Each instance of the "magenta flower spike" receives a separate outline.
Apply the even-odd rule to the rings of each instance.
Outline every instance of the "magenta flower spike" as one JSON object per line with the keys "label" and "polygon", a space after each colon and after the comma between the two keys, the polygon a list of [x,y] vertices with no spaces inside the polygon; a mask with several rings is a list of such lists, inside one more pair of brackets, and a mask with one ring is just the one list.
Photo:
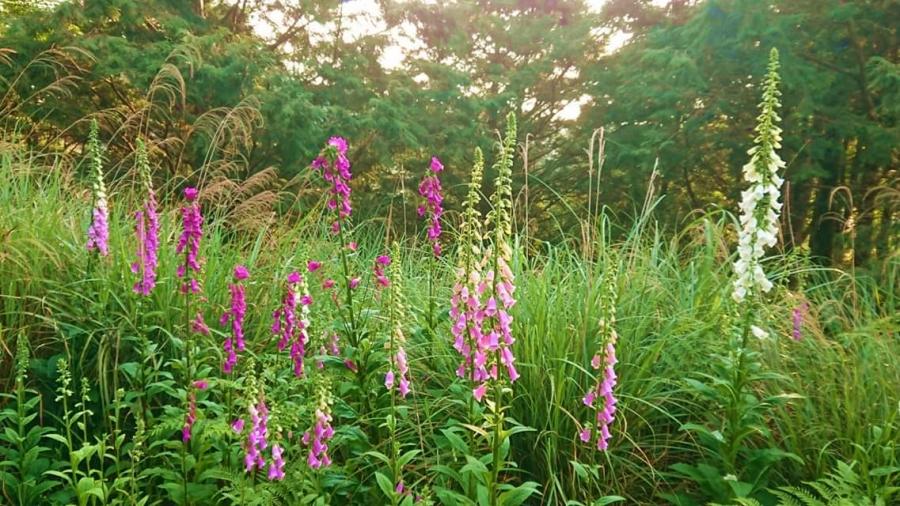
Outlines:
{"label": "magenta flower spike", "polygon": [[441,184],[437,174],[443,170],[443,165],[437,157],[432,157],[431,164],[431,168],[432,174],[424,176],[420,183],[418,189],[421,196],[425,199],[424,203],[417,208],[419,216],[424,217],[427,213],[430,224],[427,233],[428,240],[432,243],[432,251],[435,256],[440,256],[442,251],[439,238],[442,232],[441,223],[441,217],[443,213],[442,203],[443,199]]}
{"label": "magenta flower spike", "polygon": [[582,400],[584,405],[591,409],[594,414],[594,420],[584,424],[580,436],[581,440],[586,443],[590,443],[592,436],[596,438],[596,446],[599,451],[607,451],[611,436],[610,427],[615,418],[618,402],[614,390],[617,383],[617,376],[615,370],[615,365],[618,361],[616,355],[616,345],[618,337],[615,327],[615,305],[617,294],[613,275],[604,280],[610,288],[601,300],[601,313],[603,317],[600,322],[599,340],[601,345],[598,351],[592,358],[590,362],[591,367],[597,374],[594,384],[585,394]]}
{"label": "magenta flower spike", "polygon": [[320,408],[316,410],[316,420],[311,431],[307,431],[303,436],[302,441],[309,449],[307,463],[313,469],[318,469],[329,466],[332,462],[328,454],[328,441],[334,436],[334,430],[331,425],[332,418],[330,413]]}
{"label": "magenta flower spike", "polygon": [[350,169],[350,162],[347,156],[348,144],[343,137],[331,137],[322,153],[311,162],[311,168],[322,172],[323,179],[331,185],[330,192],[331,196],[327,202],[328,208],[337,212],[337,218],[332,224],[331,228],[334,233],[338,232],[344,221],[348,220],[352,212],[351,197],[351,189],[348,183],[352,177]]}
{"label": "magenta flower spike", "polygon": [[140,279],[133,286],[134,292],[145,296],[149,296],[156,284],[158,260],[159,236],[159,221],[156,198],[151,189],[142,210],[135,212],[135,233],[137,241],[137,261],[132,264],[132,272],[140,275]]}
{"label": "magenta flower spike", "polygon": [[86,248],[89,252],[97,251],[99,255],[104,257],[109,254],[109,227],[108,222],[109,214],[107,197],[102,167],[103,163],[102,156],[103,149],[99,140],[99,127],[95,119],[92,123],[87,147],[89,151],[91,167],[94,173],[93,192],[94,205],[92,211],[92,220],[87,233],[88,237]]}
{"label": "magenta flower spike", "polygon": [[263,451],[268,447],[267,438],[268,410],[264,400],[260,399],[256,406],[252,405],[248,407],[251,423],[251,428],[248,433],[244,459],[245,469],[248,473],[256,469],[263,470],[265,467],[265,460],[263,456]]}
{"label": "magenta flower spike", "polygon": [[106,200],[102,200],[98,199],[92,212],[92,222],[89,229],[88,234],[87,250],[92,251],[96,250],[100,256],[106,256],[109,254],[108,241],[109,236],[108,225],[108,210]]}
{"label": "magenta flower spike", "polygon": [[135,212],[135,233],[137,245],[136,260],[131,266],[132,272],[140,276],[133,288],[134,292],[148,297],[156,285],[158,261],[159,237],[159,216],[156,195],[152,183],[145,145],[142,140],[138,139],[137,164],[143,176],[146,193],[146,199],[141,209]]}
{"label": "magenta flower spike", "polygon": [[272,459],[269,465],[267,478],[271,481],[279,481],[285,478],[284,469],[284,465],[285,463],[282,456],[283,450],[278,443],[272,445]]}
{"label": "magenta flower spike", "polygon": [[199,248],[203,233],[202,227],[203,221],[200,206],[196,200],[199,192],[196,188],[189,187],[184,190],[184,197],[188,204],[182,207],[182,221],[183,229],[176,248],[176,254],[184,254],[184,263],[178,267],[177,276],[186,280],[181,286],[182,291],[196,293],[200,292],[199,275],[201,268],[199,257]]}
{"label": "magenta flower spike", "polygon": [[192,438],[192,428],[197,419],[196,412],[196,395],[192,390],[188,395],[188,409],[186,413],[185,420],[182,430],[182,439],[183,443],[187,443]]}
{"label": "magenta flower spike", "polygon": [[282,300],[282,306],[273,313],[272,333],[279,337],[278,348],[281,352],[290,344],[290,355],[294,364],[294,374],[298,377],[304,377],[306,347],[309,342],[310,314],[309,306],[313,303],[306,281],[297,271],[288,274],[286,290]]}
{"label": "magenta flower spike", "polygon": [[220,317],[220,324],[225,325],[231,321],[231,332],[222,345],[226,354],[226,359],[223,365],[223,372],[230,374],[237,363],[237,351],[245,351],[245,346],[243,325],[246,313],[245,287],[240,282],[249,278],[249,271],[244,265],[237,265],[234,270],[234,278],[235,282],[229,285],[231,297],[230,308]]}

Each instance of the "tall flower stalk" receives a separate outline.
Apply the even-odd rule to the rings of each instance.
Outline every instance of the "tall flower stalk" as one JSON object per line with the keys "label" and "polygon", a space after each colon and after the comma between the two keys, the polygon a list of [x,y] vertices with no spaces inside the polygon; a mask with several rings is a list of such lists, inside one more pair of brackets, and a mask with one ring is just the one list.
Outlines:
{"label": "tall flower stalk", "polygon": [[186,340],[185,346],[186,372],[186,380],[190,382],[193,378],[192,360],[193,348],[193,333],[200,333],[208,334],[208,329],[203,320],[202,313],[198,312],[192,321],[191,314],[191,296],[200,292],[200,285],[199,276],[201,269],[199,257],[199,250],[203,232],[202,226],[203,220],[199,203],[197,200],[199,192],[196,188],[188,187],[183,192],[187,205],[182,206],[182,231],[176,249],[176,254],[183,254],[183,263],[178,267],[177,276],[183,279],[181,286],[181,291],[184,295],[184,308]]}
{"label": "tall flower stalk", "polygon": [[479,310],[481,304],[477,288],[481,280],[480,263],[482,255],[482,241],[481,230],[482,216],[478,208],[481,201],[481,190],[484,161],[480,148],[476,148],[474,154],[474,162],[457,241],[458,245],[458,260],[450,303],[451,332],[454,338],[453,347],[462,357],[457,372],[458,377],[476,382],[474,371],[474,351],[480,338],[481,322]]}
{"label": "tall flower stalk", "polygon": [[[424,200],[422,204],[418,206],[417,211],[420,217],[427,217],[429,224],[426,234],[428,240],[431,244],[434,258],[440,257],[442,250],[440,240],[442,229],[441,219],[443,212],[443,195],[440,180],[437,175],[445,169],[439,158],[433,155],[430,165],[430,173],[423,177],[418,188],[419,194]],[[436,261],[432,261],[429,266],[429,280],[428,321],[429,327],[433,332],[434,326],[434,276]]]}
{"label": "tall flower stalk", "polygon": [[346,246],[346,232],[352,212],[350,180],[352,177],[350,160],[347,156],[348,144],[344,138],[336,136],[330,138],[322,152],[315,158],[311,164],[312,169],[321,171],[324,180],[331,185],[329,190],[330,196],[326,204],[335,214],[335,218],[330,227],[332,232],[339,237],[341,264],[343,271],[347,313],[347,333],[350,342],[355,348],[358,344],[357,329],[353,304],[353,290],[358,281],[351,272],[347,253],[348,249],[355,249],[355,243]]}
{"label": "tall flower stalk", "polygon": [[[389,293],[388,308],[390,324],[390,331],[389,338],[386,343],[389,359],[388,371],[385,377],[385,386],[391,392],[393,405],[395,387],[402,398],[406,397],[410,391],[411,382],[410,381],[408,359],[405,347],[406,339],[403,327],[406,316],[406,306],[402,292],[402,282],[399,261],[399,246],[395,243],[392,252],[393,259],[385,255],[379,256],[376,260],[376,269],[388,267],[390,271],[390,277],[386,287]],[[376,277],[380,275],[376,272]]]}
{"label": "tall flower stalk", "polygon": [[600,300],[600,309],[601,319],[599,323],[598,348],[591,361],[591,368],[597,372],[594,383],[584,396],[583,403],[593,410],[593,420],[585,423],[580,435],[582,442],[589,443],[594,438],[598,450],[606,451],[611,437],[610,427],[615,417],[617,402],[614,392],[617,379],[614,367],[617,362],[616,353],[617,333],[615,327],[616,319],[617,283],[613,265],[610,261],[603,279],[604,288]]}
{"label": "tall flower stalk", "polygon": [[427,237],[432,246],[432,251],[435,257],[439,257],[442,252],[440,241],[440,236],[442,232],[441,219],[443,212],[442,204],[443,200],[442,188],[438,175],[443,171],[444,167],[440,159],[436,157],[432,157],[430,165],[431,174],[427,174],[420,183],[418,189],[420,195],[425,201],[417,208],[417,212],[420,217],[427,217],[429,224],[427,231]]}
{"label": "tall flower stalk", "polygon": [[487,217],[487,222],[490,233],[490,246],[481,262],[489,268],[475,288],[483,303],[475,315],[481,322],[475,322],[479,327],[473,357],[473,379],[479,383],[473,390],[473,395],[479,403],[490,393],[493,399],[488,403],[487,423],[493,427],[490,439],[492,454],[492,464],[487,477],[489,499],[492,506],[499,504],[500,498],[499,485],[500,472],[505,466],[504,443],[510,434],[504,430],[505,420],[504,391],[519,378],[512,349],[515,340],[512,334],[512,316],[509,312],[515,303],[515,281],[510,265],[512,254],[510,243],[512,231],[512,170],[516,141],[516,122],[514,114],[507,115],[507,127],[494,168],[496,172],[495,187],[491,199],[492,208]]}
{"label": "tall flower stalk", "polygon": [[209,335],[209,330],[203,319],[202,313],[198,311],[192,320],[192,309],[191,302],[192,296],[200,292],[200,284],[199,277],[201,269],[199,250],[203,232],[202,226],[203,222],[200,206],[197,200],[199,193],[196,188],[188,187],[183,192],[187,204],[181,208],[182,220],[182,230],[176,249],[176,254],[182,254],[184,259],[177,271],[177,276],[183,279],[180,289],[184,296],[185,365],[186,397],[187,407],[182,437],[184,444],[181,448],[183,492],[185,498],[188,498],[188,484],[187,447],[190,440],[193,420],[196,416],[196,399],[193,364],[194,333]]}
{"label": "tall flower stalk", "polygon": [[304,377],[306,348],[310,341],[309,337],[310,315],[309,307],[312,303],[307,284],[302,275],[295,271],[288,275],[287,284],[280,308],[276,309],[273,315],[272,333],[279,337],[278,349],[282,351],[289,346],[295,376]]}
{"label": "tall flower stalk", "polygon": [[142,139],[137,139],[136,163],[143,183],[146,196],[142,208],[135,212],[135,234],[137,242],[137,260],[131,265],[132,272],[140,276],[133,289],[137,293],[148,297],[156,285],[159,241],[159,219],[156,196],[152,181],[146,147]]}
{"label": "tall flower stalk", "polygon": [[743,168],[743,178],[751,186],[742,192],[738,253],[738,258],[734,265],[736,277],[732,297],[739,303],[754,295],[757,291],[767,292],[773,287],[760,264],[766,248],[774,246],[777,242],[779,215],[783,204],[779,200],[783,180],[777,172],[786,166],[776,151],[781,145],[781,129],[778,125],[780,118],[777,112],[780,104],[778,51],[774,47],[771,52],[755,132],[754,145],[748,152],[752,158]]}
{"label": "tall flower stalk", "polygon": [[509,312],[515,303],[515,279],[510,267],[512,251],[510,247],[512,199],[511,181],[513,158],[516,140],[516,127],[515,118],[511,113],[507,119],[507,129],[495,167],[497,174],[494,191],[491,197],[492,208],[486,219],[491,232],[489,249],[485,253],[483,264],[490,267],[476,287],[476,293],[482,298],[483,304],[478,314],[482,319],[474,357],[475,380],[481,382],[472,392],[480,402],[488,388],[489,383],[493,383],[494,394],[501,399],[503,387],[501,370],[505,370],[507,379],[513,384],[519,377],[511,347],[515,341],[511,331],[512,317]]}
{"label": "tall flower stalk", "polygon": [[93,179],[92,186],[93,193],[92,220],[88,230],[88,238],[86,247],[89,252],[96,251],[99,255],[104,257],[109,254],[109,227],[108,222],[109,216],[107,196],[103,172],[103,149],[99,139],[99,127],[95,118],[91,124],[88,142],[88,149],[90,161],[91,175]]}
{"label": "tall flower stalk", "polygon": [[[785,166],[775,151],[780,147],[781,129],[777,126],[779,101],[778,51],[771,50],[755,132],[754,147],[749,150],[751,161],[743,167],[745,180],[751,185],[742,194],[738,251],[732,297],[736,301],[739,317],[735,319],[731,352],[713,364],[720,378],[698,391],[723,409],[710,417],[720,437],[709,443],[710,454],[715,456],[722,468],[721,472],[730,476],[741,485],[752,491],[756,483],[764,482],[764,476],[777,460],[791,455],[781,451],[774,461],[744,473],[744,462],[756,460],[753,452],[760,451],[747,443],[755,434],[767,438],[769,433],[764,421],[777,398],[758,399],[756,382],[775,379],[766,372],[757,352],[750,349],[750,336],[765,339],[769,333],[756,325],[756,313],[760,306],[760,296],[772,288],[761,263],[766,248],[776,244],[781,204],[778,200],[782,180],[776,172]],[[688,429],[703,435],[711,432],[701,427]]]}
{"label": "tall flower stalk", "polygon": [[220,317],[220,324],[225,325],[230,322],[231,331],[224,341],[223,346],[226,356],[222,371],[230,375],[237,363],[237,351],[245,351],[244,328],[244,321],[246,313],[246,303],[245,288],[241,282],[249,278],[250,274],[247,268],[242,265],[237,265],[234,270],[234,282],[228,286],[231,296],[229,309]]}
{"label": "tall flower stalk", "polygon": [[[389,460],[393,481],[393,488],[388,495],[393,505],[399,504],[406,487],[403,477],[403,466],[400,442],[397,436],[397,411],[398,395],[405,400],[411,388],[408,360],[405,347],[406,341],[404,327],[406,320],[406,304],[404,299],[399,244],[394,242],[390,256],[384,255],[377,257],[375,267],[376,287],[387,294],[387,310],[389,326],[388,335],[385,345],[388,356],[388,370],[385,375],[384,383],[390,394],[391,409],[386,419],[386,425],[389,431],[391,451]],[[385,275],[385,269],[389,269],[389,275]]]}
{"label": "tall flower stalk", "polygon": [[332,462],[329,452],[329,447],[328,443],[334,435],[334,430],[332,426],[331,406],[333,402],[330,383],[325,375],[319,374],[316,377],[316,398],[314,408],[315,418],[311,428],[302,434],[301,443],[308,448],[307,464],[313,469],[318,469],[330,466]]}

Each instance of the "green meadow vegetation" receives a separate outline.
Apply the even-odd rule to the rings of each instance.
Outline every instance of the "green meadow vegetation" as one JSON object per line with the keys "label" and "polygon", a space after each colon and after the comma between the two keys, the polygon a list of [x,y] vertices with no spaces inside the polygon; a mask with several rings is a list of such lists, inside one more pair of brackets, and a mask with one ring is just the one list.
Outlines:
{"label": "green meadow vegetation", "polygon": [[[258,62],[255,98],[204,80],[238,73],[210,53],[202,66],[185,41],[235,50],[234,63],[261,48],[247,32],[238,2],[159,3],[158,19],[125,0],[36,5],[3,2],[0,34],[0,503],[30,505],[305,504],[326,505],[604,505],[611,504],[888,506],[900,502],[900,267],[896,231],[896,145],[882,149],[896,131],[889,79],[869,88],[872,114],[842,134],[839,153],[805,152],[794,121],[808,112],[805,135],[814,130],[815,107],[795,102],[797,46],[774,49],[767,38],[751,50],[752,84],[738,84],[742,123],[716,135],[735,144],[738,155],[711,152],[712,136],[696,147],[702,158],[665,159],[671,138],[657,151],[623,126],[586,130],[591,111],[563,125],[550,145],[540,143],[541,119],[498,97],[425,97],[435,90],[393,89],[409,100],[410,117],[396,116],[393,95],[354,111],[362,65],[348,54],[346,76],[320,72],[346,87],[346,103],[278,73],[274,62]],[[629,15],[655,27],[631,27],[637,39],[594,63],[613,65],[634,50],[653,60],[655,43],[672,46],[723,16],[759,26],[752,2],[671,2],[668,11],[645,6]],[[700,160],[731,164],[722,189],[669,171]],[[461,110],[442,117],[447,131],[428,147],[418,121],[440,101]],[[156,33],[180,26],[183,46],[133,34],[140,18]],[[161,65],[139,67],[132,42],[164,55]],[[290,133],[291,119],[271,122],[278,102],[284,115],[316,116]],[[311,1],[309,15],[331,28],[331,6]],[[844,158],[840,175],[818,171],[818,157]],[[554,44],[591,26],[574,21],[549,37]],[[409,14],[434,31],[429,5],[416,3]],[[71,19],[66,31],[41,31],[42,17]],[[628,2],[610,2],[602,11],[610,23],[629,9]],[[490,19],[501,19],[512,3],[487,2]],[[99,47],[42,43],[79,36]],[[468,3],[449,3],[446,18],[464,17]],[[104,71],[128,63],[135,77]],[[831,5],[838,20],[863,19]],[[628,172],[636,156],[653,168]],[[179,67],[195,61],[198,81]],[[865,205],[842,207],[861,191]],[[590,16],[581,1],[570,8]]]}

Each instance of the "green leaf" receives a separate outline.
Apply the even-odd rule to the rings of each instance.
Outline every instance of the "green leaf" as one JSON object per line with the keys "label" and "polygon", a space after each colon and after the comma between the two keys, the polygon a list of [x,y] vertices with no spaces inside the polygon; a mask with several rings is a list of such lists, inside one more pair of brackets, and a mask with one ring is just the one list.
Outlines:
{"label": "green leaf", "polygon": [[626,500],[623,496],[611,495],[609,496],[605,496],[595,501],[591,506],[604,506],[618,502],[622,502]]}
{"label": "green leaf", "polygon": [[504,506],[518,506],[524,503],[531,496],[538,492],[539,484],[535,482],[526,482],[510,490],[508,490],[500,494],[500,504]]}
{"label": "green leaf", "polygon": [[869,471],[869,476],[876,477],[883,476],[887,476],[896,473],[900,473],[900,467],[896,466],[884,466],[882,467],[875,468]]}
{"label": "green leaf", "polygon": [[485,474],[489,472],[487,466],[479,460],[469,455],[466,455],[467,464],[461,468],[460,472],[464,473],[467,472],[472,472],[478,474]]}
{"label": "green leaf", "polygon": [[401,456],[398,460],[398,465],[402,467],[406,465],[422,451],[418,449],[414,449],[407,452]]}
{"label": "green leaf", "polygon": [[380,489],[385,496],[390,499],[394,496],[394,486],[391,481],[387,476],[380,472],[376,472],[375,475],[377,483]]}
{"label": "green leaf", "polygon": [[457,450],[463,454],[469,454],[469,448],[465,441],[460,436],[450,429],[441,429],[441,432],[448,441],[453,449]]}
{"label": "green leaf", "polygon": [[374,457],[383,462],[387,465],[391,464],[389,457],[382,453],[377,451],[371,450],[373,451],[368,451],[363,454],[368,455]]}

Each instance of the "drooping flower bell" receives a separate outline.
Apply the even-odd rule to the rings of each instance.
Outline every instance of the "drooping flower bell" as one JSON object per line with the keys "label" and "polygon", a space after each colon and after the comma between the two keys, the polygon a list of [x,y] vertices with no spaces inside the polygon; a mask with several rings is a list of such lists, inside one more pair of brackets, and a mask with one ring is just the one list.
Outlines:
{"label": "drooping flower bell", "polygon": [[781,147],[781,129],[778,125],[780,118],[776,111],[780,106],[779,96],[778,51],[772,48],[760,106],[761,110],[755,130],[757,134],[754,140],[755,145],[748,151],[752,158],[743,168],[743,178],[751,186],[742,192],[740,223],[737,260],[734,264],[735,278],[732,296],[735,301],[741,302],[758,290],[766,293],[773,287],[760,264],[766,249],[777,244],[778,225],[782,204],[779,200],[783,180],[777,173],[786,165],[775,151]]}
{"label": "drooping flower bell", "polygon": [[109,252],[109,229],[108,220],[109,216],[107,196],[102,168],[103,162],[103,149],[99,140],[99,127],[97,121],[92,120],[88,143],[88,148],[93,178],[93,197],[94,203],[92,211],[92,221],[88,231],[88,239],[86,247],[89,252],[97,251],[100,256],[107,256]]}
{"label": "drooping flower bell", "polygon": [[199,193],[196,188],[188,187],[183,192],[187,205],[183,206],[181,211],[183,228],[176,249],[176,254],[184,254],[184,262],[178,267],[177,276],[185,279],[181,288],[182,292],[198,293],[200,289],[199,276],[201,268],[199,257],[199,250],[203,232],[202,226],[203,220],[199,203],[197,199]]}
{"label": "drooping flower bell", "polygon": [[268,476],[267,476],[270,481],[279,481],[285,478],[284,467],[285,463],[283,457],[283,449],[279,444],[275,443],[272,447],[271,453],[272,459],[269,465]]}

